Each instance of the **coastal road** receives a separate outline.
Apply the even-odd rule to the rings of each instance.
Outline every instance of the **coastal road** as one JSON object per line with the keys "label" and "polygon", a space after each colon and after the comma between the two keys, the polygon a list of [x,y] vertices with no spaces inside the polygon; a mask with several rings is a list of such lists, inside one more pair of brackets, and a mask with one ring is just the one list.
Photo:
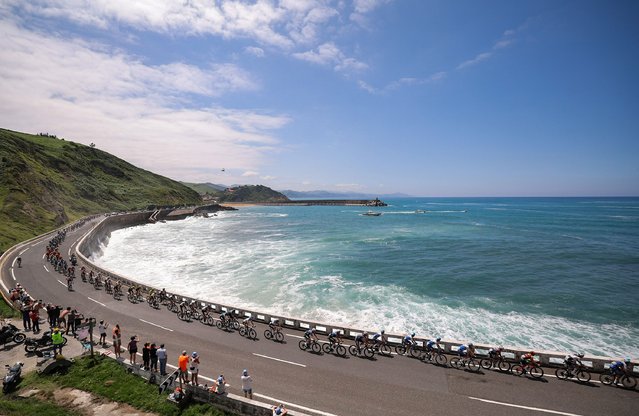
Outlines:
{"label": "coastal road", "polygon": [[[223,373],[232,392],[240,394],[240,373],[246,367],[254,380],[254,399],[269,403],[284,402],[291,408],[307,413],[326,416],[382,414],[405,415],[474,415],[478,416],[535,415],[636,415],[639,411],[639,392],[604,386],[596,381],[586,385],[554,379],[554,370],[546,369],[547,376],[541,381],[485,370],[479,374],[436,366],[403,356],[380,357],[370,360],[353,357],[341,358],[326,354],[318,355],[302,351],[297,347],[302,332],[285,329],[285,342],[281,344],[263,338],[264,325],[257,324],[258,341],[242,338],[237,332],[227,332],[195,322],[183,322],[165,308],[154,310],[146,304],[132,304],[125,299],[116,301],[102,290],[97,291],[77,277],[74,292],[68,292],[63,275],[55,273],[43,257],[49,236],[23,245],[18,252],[3,257],[0,262],[1,284],[10,289],[19,282],[37,299],[78,309],[86,316],[109,322],[111,327],[118,322],[122,329],[124,347],[130,336],[137,335],[142,342],[164,343],[169,353],[169,363],[175,365],[181,350],[197,351],[201,357],[200,375],[212,379]],[[69,233],[59,251],[67,258],[79,240],[96,222],[91,222]],[[21,268],[14,262],[19,253],[23,259]]]}

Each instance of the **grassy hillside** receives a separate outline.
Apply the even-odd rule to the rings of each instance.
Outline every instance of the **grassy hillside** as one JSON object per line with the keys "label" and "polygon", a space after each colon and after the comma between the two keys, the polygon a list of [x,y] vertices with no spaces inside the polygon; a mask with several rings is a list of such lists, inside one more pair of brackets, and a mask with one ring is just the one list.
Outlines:
{"label": "grassy hillside", "polygon": [[178,182],[138,168],[104,151],[68,141],[50,137],[32,135],[0,129],[0,253],[14,244],[88,214],[110,211],[143,208],[149,205],[171,205],[199,203],[201,199],[196,192]]}
{"label": "grassy hillside", "polygon": [[245,185],[226,189],[219,199],[219,203],[228,202],[285,202],[290,200],[286,196],[268,187],[261,185]]}
{"label": "grassy hillside", "polygon": [[180,182],[184,185],[196,191],[201,195],[209,194],[215,196],[221,195],[226,188],[225,186],[218,185],[210,183],[196,183]]}

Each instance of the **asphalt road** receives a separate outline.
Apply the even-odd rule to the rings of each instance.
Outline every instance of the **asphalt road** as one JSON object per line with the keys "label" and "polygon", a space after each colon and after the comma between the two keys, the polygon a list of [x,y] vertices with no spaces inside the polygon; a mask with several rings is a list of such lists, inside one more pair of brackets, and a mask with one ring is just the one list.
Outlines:
{"label": "asphalt road", "polygon": [[[165,308],[154,310],[146,304],[132,304],[125,299],[116,301],[102,290],[97,291],[77,277],[73,293],[67,290],[64,277],[53,270],[43,257],[48,238],[41,238],[21,248],[22,267],[18,268],[14,261],[17,255],[3,258],[0,272],[4,284],[10,289],[19,281],[35,298],[61,305],[74,307],[86,315],[114,324],[119,323],[122,329],[124,347],[131,335],[137,335],[142,342],[164,343],[169,353],[169,364],[176,365],[179,353],[183,350],[199,352],[201,361],[200,376],[214,378],[223,373],[232,392],[240,394],[240,374],[245,367],[254,379],[254,398],[268,403],[283,402],[306,413],[322,415],[366,415],[371,414],[416,415],[536,415],[551,414],[589,416],[594,415],[639,415],[639,392],[604,386],[597,382],[582,385],[574,382],[556,380],[553,369],[546,369],[546,376],[540,381],[487,370],[477,373],[440,367],[402,356],[380,357],[370,360],[353,357],[341,358],[329,354],[316,355],[297,348],[302,332],[285,330],[285,342],[281,344],[263,338],[264,325],[257,325],[258,340],[254,341],[240,336],[237,332],[227,332],[195,322],[183,322]],[[60,250],[66,258],[81,236],[95,223],[89,223],[68,235]]]}

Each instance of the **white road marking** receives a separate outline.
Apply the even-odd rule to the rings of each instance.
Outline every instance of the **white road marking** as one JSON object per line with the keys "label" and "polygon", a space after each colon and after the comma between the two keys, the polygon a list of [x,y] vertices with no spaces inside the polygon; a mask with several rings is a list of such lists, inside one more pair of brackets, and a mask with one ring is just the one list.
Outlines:
{"label": "white road marking", "polygon": [[577,414],[571,413],[552,410],[533,407],[513,404],[484,399],[468,396],[469,399],[480,401],[488,403],[500,405],[510,407],[512,407],[541,412],[561,415],[568,416],[583,416]]}
{"label": "white road marking", "polygon": [[1,279],[0,278],[0,283],[4,289],[5,291],[6,292],[7,292],[8,294],[9,290]]}
{"label": "white road marking", "polygon": [[67,285],[58,279],[56,279],[60,284],[66,287],[67,287]]}
{"label": "white road marking", "polygon": [[22,256],[25,252],[29,250],[29,247],[25,248],[27,249],[22,250],[19,254],[19,256]]}
{"label": "white road marking", "polygon": [[16,279],[13,268],[11,270],[11,274],[14,281],[16,281]]}
{"label": "white road marking", "polygon": [[167,328],[163,326],[156,324],[152,322],[147,321],[143,319],[139,318],[139,320],[146,323],[160,328],[168,331],[173,332],[173,330],[169,328]]}
{"label": "white road marking", "polygon": [[106,305],[105,304],[94,299],[90,297],[87,298],[92,301],[101,305],[102,306],[106,307]]}
{"label": "white road marking", "polygon": [[17,256],[16,258],[15,256],[11,264],[11,268],[15,267],[15,264],[17,260]]}
{"label": "white road marking", "polygon": [[41,240],[31,245],[30,246],[30,247],[34,247],[39,244],[43,242],[45,240]]}
{"label": "white road marking", "polygon": [[290,407],[294,407],[299,409],[305,411],[322,415],[327,416],[337,416],[337,415],[330,413],[310,408],[289,402],[277,399],[272,397],[257,393],[253,393],[254,396],[262,398],[268,400],[272,402],[285,404]]}
{"label": "white road marking", "polygon": [[254,353],[253,354],[253,355],[264,358],[273,360],[290,364],[306,368],[306,365],[289,361],[272,357],[260,354]]}
{"label": "white road marking", "polygon": [[302,339],[305,337],[301,336],[295,335],[287,333],[284,335],[296,338]]}
{"label": "white road marking", "polygon": [[47,265],[43,265],[44,268],[48,273],[49,271],[46,266]]}
{"label": "white road marking", "polygon": [[69,258],[71,255],[71,247],[70,249],[69,247],[68,252]]}
{"label": "white road marking", "polygon": [[46,256],[46,252],[44,255],[43,253],[42,259],[44,260]]}

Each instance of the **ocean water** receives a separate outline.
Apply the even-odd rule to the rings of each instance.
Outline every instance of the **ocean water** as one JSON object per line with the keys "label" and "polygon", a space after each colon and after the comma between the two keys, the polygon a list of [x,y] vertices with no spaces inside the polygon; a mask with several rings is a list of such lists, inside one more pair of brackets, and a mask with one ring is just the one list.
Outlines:
{"label": "ocean water", "polygon": [[350,206],[326,207],[244,207],[237,211],[220,213],[214,217],[144,225],[113,232],[107,246],[94,259],[99,265],[167,290],[203,299],[276,313],[375,330],[380,328],[399,333],[415,331],[417,335],[557,351],[583,351],[590,354],[639,357],[639,198],[476,198],[409,198],[389,200],[380,217],[361,216],[367,208]]}

